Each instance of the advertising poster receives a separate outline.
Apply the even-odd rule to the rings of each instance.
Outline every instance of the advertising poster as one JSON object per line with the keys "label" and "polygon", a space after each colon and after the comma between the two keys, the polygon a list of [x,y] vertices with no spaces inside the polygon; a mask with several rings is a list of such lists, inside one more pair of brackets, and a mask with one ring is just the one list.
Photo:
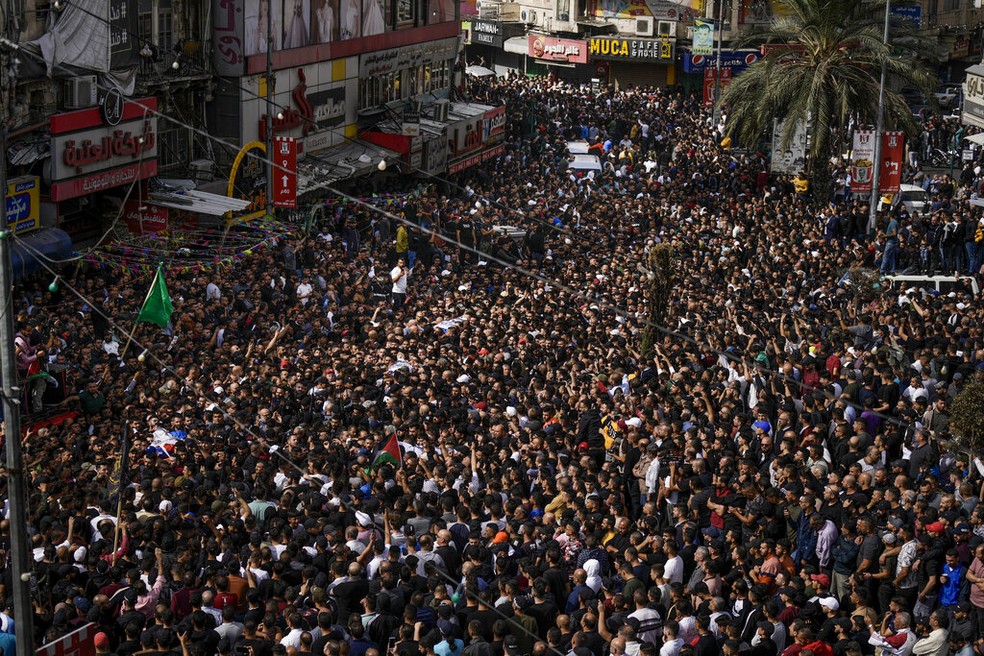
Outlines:
{"label": "advertising poster", "polygon": [[856,130],[854,134],[851,164],[852,192],[856,194],[870,194],[872,187],[874,159],[875,134],[874,130]]}

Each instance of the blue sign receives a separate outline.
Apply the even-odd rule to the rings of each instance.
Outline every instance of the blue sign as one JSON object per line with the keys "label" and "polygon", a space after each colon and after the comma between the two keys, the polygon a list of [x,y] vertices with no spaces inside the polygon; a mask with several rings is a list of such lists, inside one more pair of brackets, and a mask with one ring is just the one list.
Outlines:
{"label": "blue sign", "polygon": [[[731,69],[733,75],[739,73],[762,57],[758,50],[746,49],[748,50],[721,50],[721,67]],[[691,52],[683,52],[683,69],[685,73],[702,73],[705,69],[717,67],[717,52],[707,55],[695,54]]]}
{"label": "blue sign", "polygon": [[891,7],[890,15],[894,22],[901,27],[903,26],[912,29],[921,29],[922,5],[898,5]]}
{"label": "blue sign", "polygon": [[24,232],[39,227],[39,182],[37,176],[26,176],[9,180],[6,195],[6,210],[8,226],[13,228],[16,233]]}

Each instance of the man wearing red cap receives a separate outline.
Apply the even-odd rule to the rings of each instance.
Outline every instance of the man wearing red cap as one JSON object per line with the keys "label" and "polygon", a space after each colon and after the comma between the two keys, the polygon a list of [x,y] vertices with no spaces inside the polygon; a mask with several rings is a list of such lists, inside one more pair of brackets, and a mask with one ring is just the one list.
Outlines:
{"label": "man wearing red cap", "polygon": [[109,654],[111,653],[109,636],[103,632],[99,632],[94,636],[93,643],[96,654]]}

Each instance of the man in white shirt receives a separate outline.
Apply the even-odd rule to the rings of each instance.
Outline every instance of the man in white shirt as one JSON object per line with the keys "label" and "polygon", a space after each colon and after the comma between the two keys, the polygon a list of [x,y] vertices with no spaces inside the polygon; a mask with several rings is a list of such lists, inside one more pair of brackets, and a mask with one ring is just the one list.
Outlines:
{"label": "man in white shirt", "polygon": [[676,583],[683,583],[683,560],[678,554],[678,550],[675,544],[671,542],[666,542],[664,546],[664,552],[667,557],[664,572],[664,576],[671,584]]}
{"label": "man in white shirt", "polygon": [[309,301],[313,291],[313,287],[307,279],[302,279],[296,289],[296,294],[299,301],[301,302],[302,306],[306,306]]}
{"label": "man in white shirt", "polygon": [[206,301],[209,303],[217,302],[221,300],[221,291],[218,285],[214,281],[210,281],[206,288]]}
{"label": "man in white shirt", "polygon": [[684,641],[678,637],[679,625],[675,620],[668,620],[663,627],[663,643],[660,649],[659,656],[678,656],[683,645]]}
{"label": "man in white shirt", "polygon": [[402,257],[398,259],[396,267],[392,270],[390,275],[392,283],[392,293],[394,309],[401,309],[406,301],[408,279],[409,277],[409,270],[407,269],[405,260]]}

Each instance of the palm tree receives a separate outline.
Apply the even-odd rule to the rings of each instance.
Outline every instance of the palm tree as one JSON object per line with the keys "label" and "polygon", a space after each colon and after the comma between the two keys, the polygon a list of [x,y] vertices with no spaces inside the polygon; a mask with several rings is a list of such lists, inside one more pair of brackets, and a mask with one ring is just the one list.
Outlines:
{"label": "palm tree", "polygon": [[782,142],[785,149],[791,143],[798,123],[805,121],[811,126],[808,163],[815,180],[815,188],[823,192],[830,187],[825,184],[835,131],[846,130],[852,118],[860,125],[876,124],[881,68],[885,63],[887,75],[885,94],[885,128],[903,130],[911,137],[918,133],[915,122],[904,98],[893,89],[915,87],[931,97],[936,84],[935,78],[918,59],[920,49],[926,50],[927,43],[908,32],[900,37],[900,30],[893,28],[892,43],[883,44],[884,2],[855,0],[778,0],[780,16],[769,25],[746,35],[740,42],[772,44],[764,57],[737,76],[723,95],[722,102],[728,109],[727,132],[741,143],[754,145],[771,126],[774,119],[785,120]]}

